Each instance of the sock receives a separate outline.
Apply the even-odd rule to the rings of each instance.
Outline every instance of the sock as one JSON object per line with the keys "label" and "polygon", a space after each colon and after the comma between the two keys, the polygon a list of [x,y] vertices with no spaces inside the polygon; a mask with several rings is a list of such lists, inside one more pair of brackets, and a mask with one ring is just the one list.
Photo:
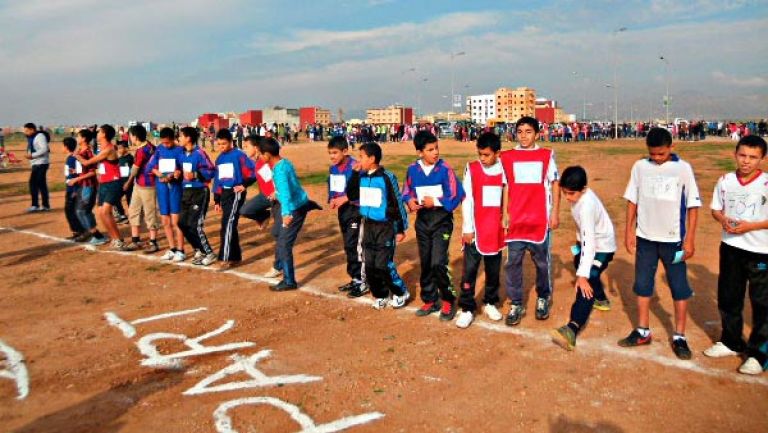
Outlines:
{"label": "sock", "polygon": [[651,333],[649,328],[645,328],[639,327],[638,326],[637,331],[641,336],[643,338],[645,338],[649,336],[650,334]]}
{"label": "sock", "polygon": [[578,334],[580,329],[578,325],[577,324],[573,322],[570,322],[566,325],[575,333],[573,334]]}
{"label": "sock", "polygon": [[686,338],[684,334],[681,334],[676,332],[673,336],[673,341],[684,340],[686,340]]}
{"label": "sock", "polygon": [[133,243],[139,243],[140,241],[140,237],[136,236],[132,236],[131,239]]}

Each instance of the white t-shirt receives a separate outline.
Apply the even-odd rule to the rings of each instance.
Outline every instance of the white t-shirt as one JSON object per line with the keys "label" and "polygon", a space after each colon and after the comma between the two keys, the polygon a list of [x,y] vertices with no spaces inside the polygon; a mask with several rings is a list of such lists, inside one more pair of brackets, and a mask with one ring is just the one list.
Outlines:
{"label": "white t-shirt", "polygon": [[[555,153],[553,149],[551,149],[551,155],[546,176],[546,181],[544,184],[546,192],[547,214],[550,217],[553,206],[552,183],[558,181],[559,181],[559,174],[555,160]],[[525,149],[518,145],[514,148],[517,150],[527,151],[528,150],[536,150],[540,148],[538,144],[534,144],[531,148]],[[506,185],[506,176],[504,182]]]}
{"label": "white t-shirt", "polygon": [[[731,219],[750,222],[768,221],[768,174],[761,173],[746,185],[742,184],[735,173],[731,172],[720,177],[714,189],[713,197],[711,205],[711,210],[723,211],[724,215]],[[730,234],[723,230],[722,235],[722,241],[733,247],[760,254],[768,254],[768,229],[756,230],[741,234]]]}
{"label": "white t-shirt", "polygon": [[634,164],[631,171],[631,176],[624,195],[625,199],[637,205],[637,236],[651,241],[664,242],[679,242],[683,240],[685,233],[686,209],[701,207],[702,203],[692,168],[689,164],[673,154],[671,160],[659,165],[647,158],[641,159]]}
{"label": "white t-shirt", "polygon": [[[462,233],[475,233],[474,208],[473,185],[469,163],[466,164],[463,180],[463,188],[466,194],[465,198],[462,202]],[[496,176],[501,174],[503,178],[503,168],[499,159],[495,164],[489,167],[487,167],[481,164],[481,167],[484,173],[489,176]]]}
{"label": "white t-shirt", "polygon": [[613,224],[605,208],[597,196],[591,189],[587,189],[581,197],[571,208],[571,212],[578,229],[576,238],[580,241],[581,254],[579,266],[575,275],[589,278],[590,270],[597,252],[608,253],[617,251]]}

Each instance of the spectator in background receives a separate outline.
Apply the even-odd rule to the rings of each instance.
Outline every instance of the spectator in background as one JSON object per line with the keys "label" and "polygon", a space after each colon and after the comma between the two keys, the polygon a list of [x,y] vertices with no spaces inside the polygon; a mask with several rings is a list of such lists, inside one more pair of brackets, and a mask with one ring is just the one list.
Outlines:
{"label": "spectator in background", "polygon": [[[36,125],[32,123],[28,123],[24,125],[24,134],[26,135],[28,142],[26,157],[30,162],[32,168],[29,182],[30,192],[32,200],[31,206],[26,212],[49,211],[50,207],[46,176],[49,165],[49,137],[44,131],[38,131]],[[38,193],[41,197],[42,203],[39,202]]]}

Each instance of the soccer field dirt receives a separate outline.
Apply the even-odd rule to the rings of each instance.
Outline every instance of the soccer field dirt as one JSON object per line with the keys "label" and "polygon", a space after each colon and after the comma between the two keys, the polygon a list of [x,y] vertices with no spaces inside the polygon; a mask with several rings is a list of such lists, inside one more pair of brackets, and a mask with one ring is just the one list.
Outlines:
{"label": "soccer field dirt", "polygon": [[[652,305],[653,344],[629,350],[615,345],[632,328],[636,315],[632,257],[623,249],[624,193],[631,165],[646,152],[641,139],[592,143],[555,143],[558,168],[578,163],[588,170],[591,186],[605,204],[613,220],[620,248],[605,274],[612,311],[595,311],[574,352],[566,352],[551,342],[548,330],[566,323],[574,295],[574,271],[569,247],[575,240],[574,224],[564,199],[552,247],[554,303],[550,319],[538,322],[534,317],[533,265],[526,258],[525,289],[529,314],[514,329],[480,315],[469,329],[412,314],[418,305],[418,258],[413,227],[394,258],[413,298],[407,309],[377,311],[370,307],[370,298],[351,300],[339,294],[336,287],[346,282],[342,244],[334,212],[328,209],[311,213],[295,249],[299,292],[273,293],[261,275],[271,267],[274,243],[267,230],[259,231],[252,221],[240,220],[243,265],[226,272],[160,262],[159,256],[116,252],[69,243],[60,189],[63,154],[57,153],[47,178],[53,186],[52,212],[28,215],[27,166],[0,171],[0,431],[20,433],[131,432],[151,433],[340,431],[375,432],[712,432],[768,432],[768,376],[738,375],[739,358],[709,359],[700,353],[719,337],[720,326],[716,300],[719,230],[708,209],[716,178],[731,166],[732,142],[677,143],[676,151],[693,166],[705,205],[700,214],[695,256],[689,262],[689,279],[696,293],[691,301],[687,335],[695,357],[690,361],[677,361],[668,343],[673,330],[672,301],[661,270],[657,278],[658,293]],[[283,154],[293,161],[311,198],[324,203],[328,160],[324,142],[285,146]],[[384,144],[384,165],[395,172],[402,184],[404,169],[416,156],[411,143]],[[475,157],[474,144],[441,140],[441,154],[462,177],[464,164]],[[461,274],[460,213],[456,212],[450,253],[455,289]],[[219,217],[211,209],[205,229],[217,248]],[[748,333],[752,310],[745,310]]]}

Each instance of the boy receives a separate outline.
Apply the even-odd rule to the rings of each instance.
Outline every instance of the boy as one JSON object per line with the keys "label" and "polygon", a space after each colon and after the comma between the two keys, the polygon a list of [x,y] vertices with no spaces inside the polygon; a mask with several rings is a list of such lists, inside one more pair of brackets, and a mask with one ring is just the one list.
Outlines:
{"label": "boy", "polygon": [[[98,231],[94,214],[92,210],[95,204],[96,198],[96,172],[93,166],[84,166],[78,161],[75,162],[75,174],[76,176],[66,181],[67,187],[72,186],[77,188],[75,211],[80,224],[84,230],[80,236],[74,239],[77,242],[85,242],[95,238],[98,245],[106,243],[107,239]],[[78,156],[88,159],[93,158],[93,153],[90,148],[92,132],[88,129],[82,129],[77,133],[76,138],[78,149],[75,158]]]}
{"label": "boy", "polygon": [[216,261],[217,256],[212,249],[203,228],[210,198],[209,182],[215,176],[215,167],[205,151],[196,144],[199,136],[197,129],[187,126],[180,130],[179,139],[184,150],[181,161],[183,176],[182,187],[181,210],[179,218],[179,227],[187,241],[191,244],[195,252],[192,263],[196,265],[208,266]]}
{"label": "boy", "polygon": [[569,324],[551,331],[556,343],[568,350],[574,350],[577,335],[582,331],[597,300],[607,300],[600,277],[612,259],[616,250],[616,245],[613,225],[607,212],[596,194],[587,187],[587,173],[581,166],[571,166],[563,171],[560,181],[561,191],[567,201],[572,204],[571,212],[577,227],[577,240],[580,242],[572,247],[576,272],[576,299],[571,308]]}
{"label": "boy", "polygon": [[[49,156],[50,154],[50,137],[44,131],[38,130],[38,127],[33,123],[28,123],[23,126],[24,133],[27,138],[27,152],[25,156],[30,162],[31,166],[31,171],[29,183],[32,205],[26,212],[50,211],[49,196],[46,175],[50,162]],[[38,191],[42,202],[42,207],[38,206]]]}
{"label": "boy", "polygon": [[144,220],[150,235],[149,243],[146,245],[145,252],[150,254],[159,251],[159,247],[157,243],[158,216],[157,209],[156,177],[148,166],[156,150],[155,145],[147,141],[147,130],[141,125],[137,124],[129,129],[129,137],[132,143],[137,146],[136,156],[128,178],[123,185],[123,191],[132,190],[131,199],[129,205],[129,219],[131,227],[131,243],[127,245],[127,250],[136,250],[141,248],[140,233],[141,215],[144,214]]}
{"label": "boy", "polygon": [[551,261],[550,255],[551,237],[550,231],[556,229],[559,224],[559,176],[553,150],[539,147],[536,143],[539,135],[539,123],[535,118],[524,116],[517,121],[515,126],[517,146],[513,149],[501,153],[501,160],[507,185],[503,196],[506,203],[503,208],[506,231],[505,239],[508,251],[508,259],[505,267],[507,296],[511,303],[510,309],[505,321],[508,326],[518,325],[526,312],[523,297],[523,260],[526,250],[530,253],[536,269],[536,288],[537,296],[535,316],[537,320],[546,320],[549,316],[552,302]]}
{"label": "boy", "polygon": [[687,279],[685,261],[694,255],[695,247],[695,231],[697,223],[698,209],[702,204],[691,166],[674,154],[671,134],[664,128],[652,128],[646,138],[649,156],[636,162],[633,166],[630,179],[624,197],[627,201],[627,214],[625,232],[625,244],[629,254],[636,254],[634,291],[637,295],[638,327],[618,343],[622,348],[650,344],[652,339],[649,323],[649,311],[659,259],[664,266],[674,302],[675,318],[675,333],[672,339],[672,349],[679,359],[691,359],[691,353],[684,335],[688,300],[693,294]]}
{"label": "boy", "polygon": [[330,139],[327,148],[331,163],[329,170],[328,187],[328,199],[331,209],[338,209],[338,220],[347,261],[346,270],[352,281],[339,287],[339,291],[353,293],[366,293],[359,287],[363,284],[362,275],[362,265],[359,258],[358,247],[360,216],[358,205],[350,202],[346,194],[346,187],[355,171],[358,162],[349,155],[348,143],[344,136],[336,136]]}
{"label": "boy", "polygon": [[73,182],[71,186],[69,180],[77,178],[77,168],[78,162],[74,155],[77,149],[77,143],[75,139],[71,137],[67,137],[63,139],[63,149],[67,156],[65,161],[64,172],[66,187],[64,212],[72,235],[66,239],[71,240],[75,240],[86,232],[80,223],[77,216],[76,211],[78,192],[78,186]]}
{"label": "boy", "polygon": [[281,224],[278,226],[277,249],[277,259],[282,267],[282,280],[275,285],[270,286],[270,290],[279,292],[298,289],[298,285],[295,276],[293,256],[293,247],[309,211],[320,208],[316,203],[310,200],[300,184],[294,168],[290,161],[281,157],[279,142],[274,138],[269,137],[259,141],[260,158],[267,164],[272,166],[274,184],[276,191],[276,197],[280,205]]}
{"label": "boy", "polygon": [[231,268],[234,263],[239,263],[242,259],[238,230],[239,212],[245,200],[247,189],[256,179],[254,162],[241,150],[233,148],[232,135],[228,129],[222,128],[216,133],[216,143],[220,153],[216,160],[216,175],[214,179],[214,194],[215,210],[223,214],[221,219],[219,260],[223,262],[220,268],[224,270]]}
{"label": "boy", "polygon": [[[446,162],[439,158],[438,139],[428,131],[424,130],[417,133],[413,140],[419,159],[408,167],[401,198],[411,212],[417,212],[415,227],[421,267],[420,283],[423,306],[417,310],[416,316],[425,316],[440,310],[440,320],[451,321],[455,315],[454,303],[456,296],[452,284],[449,266],[448,248],[453,228],[453,211],[459,206],[465,195],[462,185],[458,181],[454,171]],[[438,291],[443,303],[438,302]]]}
{"label": "boy", "polygon": [[360,172],[354,172],[347,186],[346,193],[350,201],[359,203],[359,210],[361,217],[360,232],[359,236],[362,247],[364,273],[366,277],[365,291],[369,288],[374,297],[372,307],[379,310],[384,309],[388,304],[395,309],[405,306],[411,296],[394,263],[395,245],[404,241],[408,222],[407,215],[400,196],[396,176],[380,165],[382,154],[381,146],[374,142],[366,142],[359,147]]}
{"label": "boy", "polygon": [[[124,187],[130,175],[130,170],[134,163],[134,159],[133,155],[129,153],[129,146],[128,141],[119,141],[117,144],[118,160],[121,184],[122,183]],[[121,198],[116,205],[117,217],[117,223],[124,223],[129,221],[122,203],[122,197],[126,197],[126,203],[130,205],[132,190],[132,185],[127,189],[122,190]]]}
{"label": "boy", "polygon": [[[127,249],[113,215],[113,208],[120,199],[122,190],[116,147],[112,142],[116,133],[111,125],[105,124],[98,128],[97,136],[100,152],[88,160],[80,155],[75,156],[83,166],[98,166],[98,175],[97,179],[99,184],[98,197],[98,216],[112,240],[111,247],[115,250],[123,251]],[[106,239],[93,236],[90,242],[93,245],[101,245],[106,243]]]}
{"label": "boy", "polygon": [[499,159],[501,145],[500,138],[492,132],[487,132],[480,135],[477,141],[478,160],[468,163],[464,172],[463,186],[466,196],[462,204],[463,223],[462,228],[463,258],[464,263],[459,304],[462,311],[458,316],[455,326],[466,329],[472,323],[477,306],[475,300],[475,284],[481,260],[485,265],[484,313],[493,321],[501,320],[502,316],[495,305],[499,302],[499,287],[501,262],[504,245],[504,234],[502,224],[502,209],[503,171]]}
{"label": "boy", "polygon": [[[712,215],[723,228],[722,241],[720,245],[720,259],[718,285],[718,303],[722,324],[721,340],[704,352],[705,356],[718,357],[737,355],[741,352],[746,352],[747,358],[738,371],[744,374],[761,374],[768,365],[768,249],[768,175],[758,168],[766,155],[766,142],[755,134],[740,139],[735,149],[736,170],[720,177],[715,188],[711,205]],[[748,283],[753,316],[752,329],[749,339],[745,344],[742,334],[743,322],[742,312]]]}
{"label": "boy", "polygon": [[174,130],[165,126],[160,132],[161,145],[158,146],[147,167],[156,177],[156,189],[158,206],[164,231],[169,244],[169,250],[163,255],[162,259],[177,262],[183,262],[186,258],[183,245],[184,240],[182,232],[179,226],[179,215],[181,211],[181,202],[182,196],[181,177],[182,169],[181,160],[184,150],[176,144]]}

